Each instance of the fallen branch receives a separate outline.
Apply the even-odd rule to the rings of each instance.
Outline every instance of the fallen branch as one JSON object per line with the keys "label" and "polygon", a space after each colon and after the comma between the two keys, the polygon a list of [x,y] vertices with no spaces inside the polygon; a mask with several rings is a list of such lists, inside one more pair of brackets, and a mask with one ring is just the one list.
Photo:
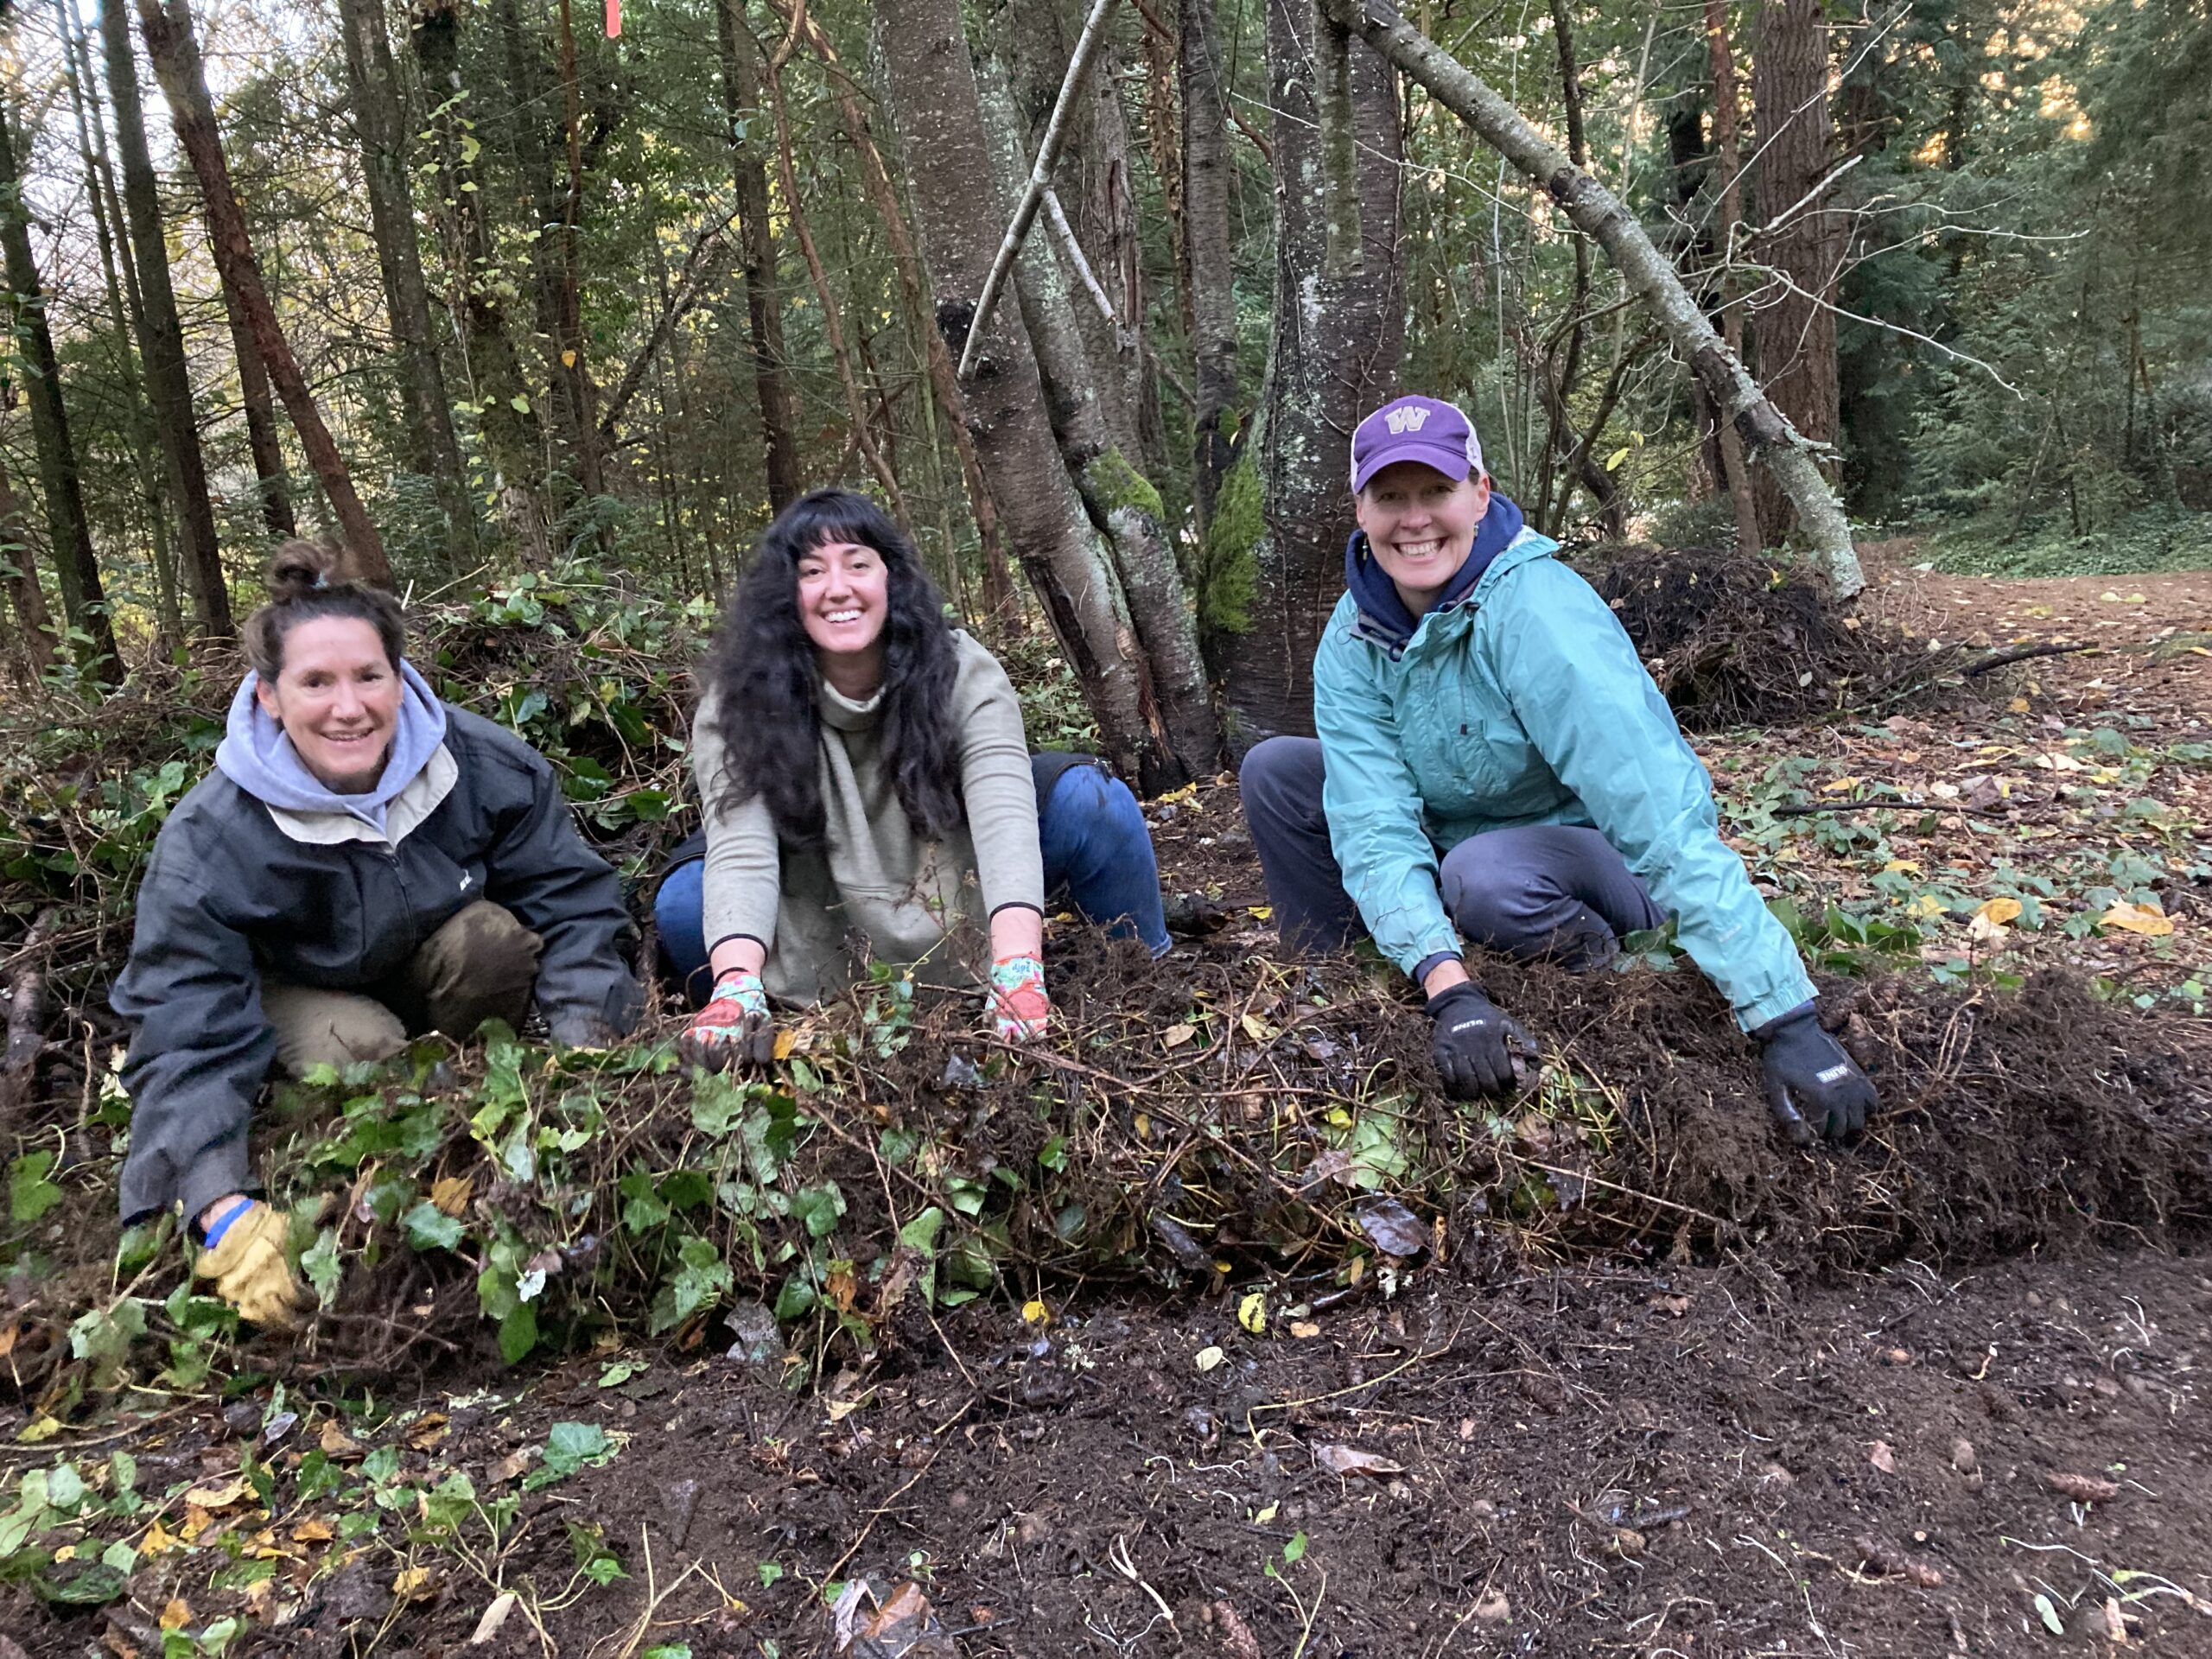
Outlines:
{"label": "fallen branch", "polygon": [[1978,660],[1960,671],[1962,678],[1971,678],[2014,663],[2095,650],[2096,645],[2088,643],[2047,643],[2012,648]]}
{"label": "fallen branch", "polygon": [[968,380],[974,372],[991,313],[1018,252],[1049,188],[1052,171],[1070,129],[1070,117],[1083,84],[1105,35],[1103,24],[1115,0],[1096,0],[1073,54],[1033,166],[1032,175],[978,297],[957,372],[959,379]]}
{"label": "fallen branch", "polygon": [[22,1107],[30,1092],[38,1058],[44,1049],[45,976],[48,940],[60,914],[57,907],[49,906],[41,912],[21,940],[10,971],[10,1004],[4,1057],[0,1057],[0,1122],[13,1117]]}

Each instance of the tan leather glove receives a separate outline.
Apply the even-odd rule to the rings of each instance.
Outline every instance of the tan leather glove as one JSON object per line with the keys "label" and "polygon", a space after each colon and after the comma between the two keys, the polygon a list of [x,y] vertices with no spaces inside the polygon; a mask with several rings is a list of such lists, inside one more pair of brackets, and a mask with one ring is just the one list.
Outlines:
{"label": "tan leather glove", "polygon": [[213,1280],[215,1292],[248,1321],[276,1330],[296,1331],[317,1300],[290,1265],[287,1255],[289,1216],[257,1200],[248,1200],[248,1208],[221,1229],[217,1243],[201,1251],[194,1268],[195,1276]]}

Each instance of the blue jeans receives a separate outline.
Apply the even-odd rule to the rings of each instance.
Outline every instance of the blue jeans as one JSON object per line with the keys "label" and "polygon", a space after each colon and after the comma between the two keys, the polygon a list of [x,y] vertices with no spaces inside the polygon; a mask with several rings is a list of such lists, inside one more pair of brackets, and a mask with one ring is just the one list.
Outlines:
{"label": "blue jeans", "polygon": [[[1065,766],[1065,760],[1037,755],[1032,760],[1041,779],[1051,778],[1039,806],[1039,840],[1048,901],[1063,898],[1087,919],[1104,925],[1114,937],[1139,938],[1156,958],[1170,949],[1155,855],[1141,807],[1128,786],[1096,764]],[[702,857],[690,856],[674,865],[664,877],[655,899],[655,922],[668,968],[689,990],[694,1005],[703,1001],[709,984],[709,948],[703,932]]]}

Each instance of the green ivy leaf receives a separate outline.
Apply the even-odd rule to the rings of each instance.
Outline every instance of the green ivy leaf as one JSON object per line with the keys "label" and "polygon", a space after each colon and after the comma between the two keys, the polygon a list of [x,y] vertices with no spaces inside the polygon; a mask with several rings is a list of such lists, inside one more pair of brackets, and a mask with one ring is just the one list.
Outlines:
{"label": "green ivy leaf", "polygon": [[418,1202],[405,1215],[404,1223],[410,1246],[418,1251],[455,1249],[463,1238],[463,1228],[459,1219],[446,1215],[427,1199]]}
{"label": "green ivy leaf", "polygon": [[35,1223],[62,1200],[61,1187],[47,1178],[57,1157],[52,1149],[30,1152],[15,1160],[10,1167],[10,1221],[22,1225]]}

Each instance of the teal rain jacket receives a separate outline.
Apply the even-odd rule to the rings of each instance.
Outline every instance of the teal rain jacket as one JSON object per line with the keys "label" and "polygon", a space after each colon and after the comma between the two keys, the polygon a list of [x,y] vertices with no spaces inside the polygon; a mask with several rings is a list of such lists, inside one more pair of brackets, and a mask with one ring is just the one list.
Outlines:
{"label": "teal rain jacket", "polygon": [[1815,993],[1790,935],[1766,909],[1738,857],[1720,839],[1709,779],[1613,613],[1583,578],[1556,560],[1554,542],[1524,528],[1492,557],[1467,593],[1420,617],[1407,637],[1403,610],[1357,534],[1346,553],[1350,588],[1334,609],[1314,660],[1315,721],[1325,758],[1325,810],[1345,885],[1380,949],[1409,975],[1423,959],[1463,948],[1438,889],[1440,858],[1466,838],[1498,828],[1549,823],[1596,827],[1677,922],[1677,940],[1729,999],[1747,1032],[1809,1001]]}

